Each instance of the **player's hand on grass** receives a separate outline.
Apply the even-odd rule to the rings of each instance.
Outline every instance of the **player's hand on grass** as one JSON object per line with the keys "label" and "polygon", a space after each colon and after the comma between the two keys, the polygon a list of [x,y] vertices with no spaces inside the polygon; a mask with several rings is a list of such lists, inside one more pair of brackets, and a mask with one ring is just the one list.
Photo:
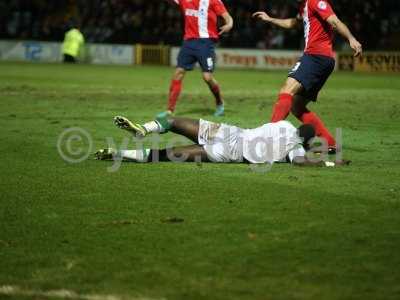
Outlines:
{"label": "player's hand on grass", "polygon": [[315,161],[311,160],[306,157],[295,157],[293,160],[293,165],[303,167],[326,167],[330,168],[342,166],[347,166],[351,164],[350,160],[341,159],[343,160],[337,160],[333,162],[331,161],[320,161],[322,160]]}
{"label": "player's hand on grass", "polygon": [[254,13],[252,16],[253,18],[257,18],[261,20],[266,22],[270,22],[272,18],[265,12],[262,12],[261,11]]}
{"label": "player's hand on grass", "polygon": [[324,164],[326,167],[334,167],[347,166],[351,164],[351,161],[350,160],[346,160],[342,159],[343,160],[336,160],[335,162],[325,161]]}
{"label": "player's hand on grass", "polygon": [[362,51],[363,51],[361,43],[360,43],[354,38],[353,38],[349,40],[350,46],[354,51],[354,57],[358,57],[358,56],[362,55]]}
{"label": "player's hand on grass", "polygon": [[349,160],[341,159],[343,160],[335,161],[335,165],[338,166],[347,166],[351,164],[352,163],[351,160]]}

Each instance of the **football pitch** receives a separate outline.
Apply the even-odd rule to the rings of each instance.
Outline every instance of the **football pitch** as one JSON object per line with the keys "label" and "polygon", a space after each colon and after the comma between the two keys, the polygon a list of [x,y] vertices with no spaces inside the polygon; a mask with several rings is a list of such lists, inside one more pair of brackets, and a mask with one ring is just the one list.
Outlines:
{"label": "football pitch", "polygon": [[[112,163],[95,161],[91,157],[79,163],[71,163],[63,159],[58,149],[72,150],[75,161],[84,151],[107,147],[111,139],[117,145],[123,144],[129,136],[113,125],[112,116],[121,114],[139,122],[150,120],[165,108],[168,88],[172,69],[161,67],[133,67],[0,63],[0,299],[204,299],[255,300],[280,299],[400,299],[400,79],[399,75],[335,73],[321,94],[319,102],[311,105],[312,110],[318,112],[331,130],[342,129],[344,158],[354,161],[348,168],[300,168],[282,163],[265,173],[237,164],[165,163],[155,164],[123,164],[117,169],[111,169]],[[284,72],[238,71],[218,70],[216,74],[226,99],[226,116],[220,119],[213,118],[214,102],[198,71],[189,74],[184,85],[184,92],[177,108],[177,115],[221,121],[245,127],[255,127],[268,121],[279,88],[286,76]],[[75,139],[69,144],[58,147],[60,137],[68,128],[82,128],[92,142]],[[170,133],[160,137],[163,146],[176,137]],[[190,143],[185,138],[179,138],[179,144]]]}

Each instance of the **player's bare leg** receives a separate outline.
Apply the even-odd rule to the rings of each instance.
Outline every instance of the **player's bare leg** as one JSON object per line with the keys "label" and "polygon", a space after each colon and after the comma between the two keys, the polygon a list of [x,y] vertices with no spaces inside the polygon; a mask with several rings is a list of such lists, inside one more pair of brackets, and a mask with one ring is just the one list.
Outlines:
{"label": "player's bare leg", "polygon": [[202,146],[198,145],[190,145],[188,146],[175,147],[166,149],[150,149],[128,150],[116,150],[111,148],[101,149],[95,153],[95,158],[98,160],[121,160],[126,161],[143,163],[150,162],[210,162],[206,152]]}
{"label": "player's bare leg", "polygon": [[216,110],[214,115],[217,116],[223,116],[224,114],[224,101],[221,94],[220,87],[217,81],[211,72],[203,72],[202,77],[203,75],[203,79],[208,86],[213,95],[214,95],[216,103]]}
{"label": "player's bare leg", "polygon": [[311,124],[315,129],[316,135],[325,139],[328,143],[329,151],[331,154],[335,153],[336,146],[336,142],[333,136],[325,126],[321,119],[314,113],[308,110],[307,106],[310,101],[304,97],[300,95],[295,95],[293,99],[291,110],[292,114],[304,124]]}
{"label": "player's bare leg", "polygon": [[[101,160],[106,160],[119,159],[127,161],[142,162],[175,161],[205,162],[209,161],[206,153],[202,147],[198,145],[192,145],[190,146],[176,147],[168,149],[149,149],[127,150],[117,150],[109,148],[99,150],[95,154],[96,159]],[[198,142],[199,120],[174,117],[166,113],[162,118],[158,117],[156,120],[143,124],[135,124],[125,117],[119,116],[114,118],[116,125],[121,128],[137,135],[137,132],[134,132],[133,128],[143,128],[146,134],[153,133],[164,133],[169,131],[186,137],[197,144]]]}
{"label": "player's bare leg", "polygon": [[[159,125],[158,129],[153,126],[154,130],[149,130],[148,132],[156,133],[160,133],[171,132],[184,136],[189,139],[196,143],[198,142],[199,124],[199,120],[191,119],[187,118],[175,117],[165,114],[167,115],[161,116],[159,115],[155,121]],[[148,127],[145,123],[143,127]],[[152,124],[150,122],[146,124]]]}
{"label": "player's bare leg", "polygon": [[169,131],[184,136],[189,139],[196,143],[198,142],[199,124],[199,120],[191,119],[187,118],[169,117],[168,116],[168,120],[170,128]]}
{"label": "player's bare leg", "polygon": [[172,113],[175,111],[177,100],[178,102],[182,89],[182,85],[186,72],[183,68],[176,68],[171,81],[169,93],[168,105],[167,112]]}
{"label": "player's bare leg", "polygon": [[152,149],[149,155],[149,162],[165,162],[169,161],[176,162],[209,162],[207,154],[203,147],[199,145],[191,145],[187,146],[176,147],[167,149]]}

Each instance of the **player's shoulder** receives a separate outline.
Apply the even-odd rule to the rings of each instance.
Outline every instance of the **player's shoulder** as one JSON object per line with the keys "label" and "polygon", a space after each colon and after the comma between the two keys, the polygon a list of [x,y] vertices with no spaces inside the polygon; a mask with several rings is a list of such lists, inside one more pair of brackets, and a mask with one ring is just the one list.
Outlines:
{"label": "player's shoulder", "polygon": [[329,8],[329,7],[333,5],[331,4],[330,0],[308,0],[308,5],[313,9],[325,10]]}

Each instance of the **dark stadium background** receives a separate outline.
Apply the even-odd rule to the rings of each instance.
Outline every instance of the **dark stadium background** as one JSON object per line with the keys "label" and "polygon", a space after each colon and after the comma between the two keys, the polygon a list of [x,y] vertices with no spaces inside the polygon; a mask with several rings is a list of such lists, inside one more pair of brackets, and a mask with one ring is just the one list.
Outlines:
{"label": "dark stadium background", "polygon": [[[135,43],[179,45],[182,37],[182,25],[180,10],[162,0],[61,0],[54,1],[36,0],[16,0],[6,1],[2,0],[0,4],[0,39],[29,39],[45,41],[62,41],[66,30],[72,23],[81,23],[83,32],[88,42],[131,44]],[[266,26],[259,22],[255,22],[251,17],[251,13],[258,10],[268,10],[273,16],[284,17],[296,15],[296,0],[267,1],[257,0],[224,0],[235,20],[235,30],[221,40],[221,47],[232,47],[270,49],[297,49],[302,47],[301,30],[284,31],[272,26]],[[396,0],[351,0],[332,0],[337,13],[351,28],[366,50],[375,50],[400,49],[400,1]],[[337,41],[336,48],[341,50],[346,46],[341,38]]]}

